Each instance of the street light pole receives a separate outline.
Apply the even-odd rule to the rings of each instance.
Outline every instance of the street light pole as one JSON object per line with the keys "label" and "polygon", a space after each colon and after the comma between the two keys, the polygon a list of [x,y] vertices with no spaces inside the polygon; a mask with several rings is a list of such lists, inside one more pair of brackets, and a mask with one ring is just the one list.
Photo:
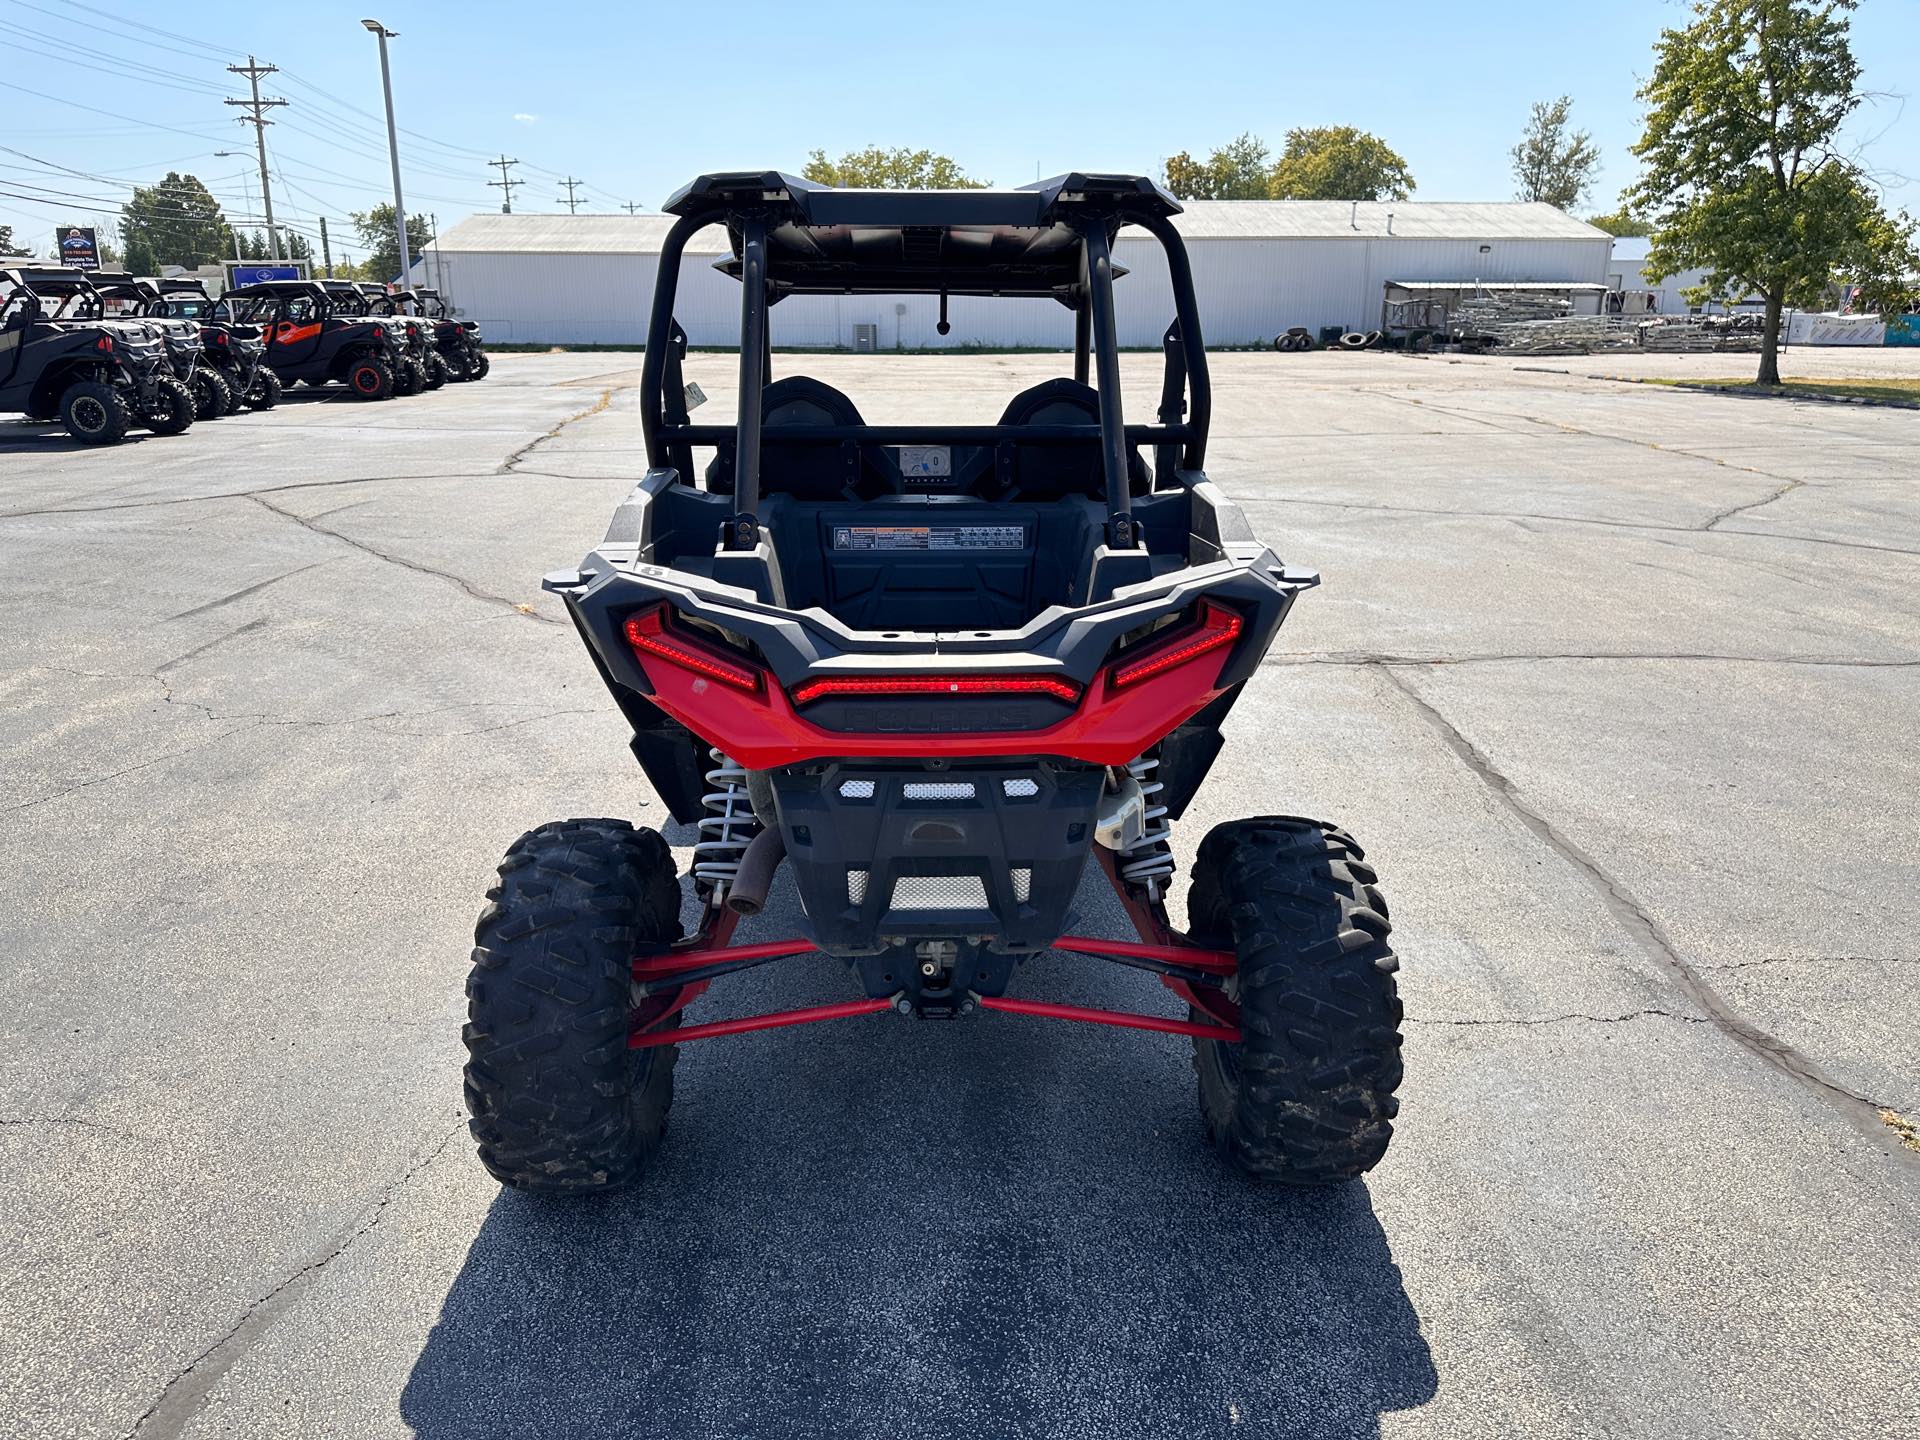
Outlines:
{"label": "street light pole", "polygon": [[400,279],[403,286],[410,283],[411,258],[408,244],[406,214],[403,197],[387,46],[388,38],[397,38],[397,32],[388,31],[378,20],[364,19],[362,25],[378,37],[394,194],[395,223],[401,271]]}

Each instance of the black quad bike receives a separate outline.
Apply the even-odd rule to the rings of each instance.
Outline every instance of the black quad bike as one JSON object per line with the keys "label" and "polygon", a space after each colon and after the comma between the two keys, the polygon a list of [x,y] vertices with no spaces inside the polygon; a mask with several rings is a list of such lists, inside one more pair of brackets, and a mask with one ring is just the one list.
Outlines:
{"label": "black quad bike", "polygon": [[441,388],[450,377],[432,347],[427,326],[420,319],[407,315],[398,305],[387,287],[371,282],[357,282],[329,279],[322,282],[342,308],[357,305],[360,313],[385,318],[402,336],[403,360],[395,392],[406,397]]}
{"label": "black quad bike", "polygon": [[198,279],[166,278],[153,282],[158,296],[147,312],[165,318],[190,321],[199,325],[206,363],[218,372],[238,404],[256,412],[274,408],[284,389],[277,375],[265,362],[265,344],[257,328],[233,323],[228,309],[215,300]]}
{"label": "black quad bike", "polygon": [[477,323],[456,319],[437,290],[423,287],[417,290],[395,292],[394,301],[431,325],[433,343],[448,369],[449,379],[459,382],[482,379],[490,372],[490,362],[482,346],[482,338]]}
{"label": "black quad bike", "polygon": [[221,419],[238,408],[238,402],[222,374],[207,361],[205,343],[198,323],[155,313],[160,294],[153,284],[125,272],[93,271],[86,276],[103,305],[116,317],[142,319],[163,339],[175,375],[193,395],[196,419],[204,421]]}
{"label": "black quad bike", "polygon": [[234,324],[255,329],[265,345],[265,362],[286,386],[303,380],[314,387],[342,382],[358,400],[384,400],[396,393],[397,378],[405,362],[404,338],[388,321],[360,313],[359,306],[340,307],[320,284],[306,280],[260,282],[225,292],[220,302]]}
{"label": "black quad bike", "polygon": [[[1313,573],[1281,563],[1203,472],[1211,394],[1188,255],[1170,219],[1180,206],[1146,178],[1076,173],[1016,190],[911,193],[827,189],[773,172],[707,175],[670,200],[640,389],[649,468],[580,567],[549,575],[634,733],[631,749],[674,819],[699,827],[688,876],[702,915],[693,935],[681,934],[681,887],[664,838],[619,819],[574,819],[537,827],[510,847],[480,919],[468,988],[466,1095],[482,1163],[504,1184],[541,1192],[593,1192],[634,1178],[662,1138],[677,1044],[743,1032],[875,1013],[959,1019],[990,1011],[1191,1036],[1203,1126],[1225,1160],[1259,1179],[1322,1185],[1358,1177],[1386,1152],[1401,1074],[1400,1017],[1385,901],[1359,844],[1332,823],[1281,814],[1222,823],[1200,842],[1187,895],[1188,934],[1168,918],[1172,831],[1222,747],[1221,725]],[[1051,297],[1075,316],[1074,372],[1011,396],[997,424],[869,425],[849,396],[804,374],[770,378],[769,305],[787,294]],[[724,226],[742,296],[739,414],[731,425],[690,422],[675,301],[684,248],[706,226]],[[1125,422],[1116,339],[1114,237],[1137,225],[1162,246],[1175,315],[1165,334],[1157,424]],[[819,951],[844,961],[855,997],[770,1014],[694,1021],[688,1007],[731,972]],[[1020,974],[1050,951],[1101,958],[1155,974],[1183,1004],[1177,1018],[1020,997]],[[1110,880],[1138,938],[1068,934],[1070,904],[1090,856]],[[801,937],[735,944],[735,922],[760,910],[779,865],[790,866],[806,921]],[[694,451],[714,451],[699,486]]]}
{"label": "black quad bike", "polygon": [[179,434],[191,426],[196,415],[192,393],[175,376],[164,340],[143,320],[105,318],[98,295],[86,283],[84,273],[61,266],[0,271],[0,413],[18,413],[35,422],[59,419],[71,437],[88,444],[117,444],[135,424],[159,434]]}

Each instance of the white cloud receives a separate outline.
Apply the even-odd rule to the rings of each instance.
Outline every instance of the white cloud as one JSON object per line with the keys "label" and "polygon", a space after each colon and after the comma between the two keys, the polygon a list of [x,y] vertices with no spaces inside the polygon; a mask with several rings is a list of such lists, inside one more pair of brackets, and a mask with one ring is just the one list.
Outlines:
{"label": "white cloud", "polygon": [[535,113],[517,112],[511,117],[517,122],[528,125],[536,124],[541,117]]}

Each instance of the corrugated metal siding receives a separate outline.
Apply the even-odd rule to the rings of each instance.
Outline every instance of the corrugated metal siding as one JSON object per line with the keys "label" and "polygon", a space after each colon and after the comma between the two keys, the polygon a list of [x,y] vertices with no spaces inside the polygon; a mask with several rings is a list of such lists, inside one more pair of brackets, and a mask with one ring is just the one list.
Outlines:
{"label": "corrugated metal siding", "polygon": [[[1383,287],[1388,281],[1413,276],[1605,283],[1610,242],[1596,231],[1594,238],[1477,240],[1400,237],[1270,239],[1197,239],[1189,243],[1204,336],[1210,345],[1264,344],[1291,325],[1371,329],[1379,325]],[[652,255],[450,252],[437,257],[444,289],[464,317],[478,322],[491,340],[519,344],[643,344],[657,262]],[[937,335],[938,300],[930,296],[792,296],[773,307],[773,337],[776,345],[852,347],[854,324],[876,324],[882,347],[1072,346],[1071,314],[1053,301],[954,298],[949,303],[950,336]],[[1152,237],[1121,235],[1115,258],[1131,272],[1116,285],[1119,340],[1127,346],[1157,346],[1173,311],[1164,254]],[[737,344],[739,322],[739,284],[711,268],[712,252],[683,262],[676,313],[694,346]]]}

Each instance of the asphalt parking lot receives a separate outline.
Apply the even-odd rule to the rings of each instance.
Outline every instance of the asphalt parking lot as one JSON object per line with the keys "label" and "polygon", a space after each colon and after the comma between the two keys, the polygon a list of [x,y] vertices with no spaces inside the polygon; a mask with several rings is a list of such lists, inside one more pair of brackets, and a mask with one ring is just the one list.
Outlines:
{"label": "asphalt parking lot", "polygon": [[[1920,1161],[1899,1128],[1920,1114],[1914,913],[1920,906],[1920,416],[1901,410],[1711,396],[1585,379],[1606,364],[1221,354],[1210,467],[1285,560],[1323,572],[1234,714],[1215,774],[1175,836],[1185,858],[1215,821],[1269,811],[1337,818],[1365,843],[1392,901],[1409,1022],[1399,1137],[1368,1182],[1333,1192],[1262,1191],[1223,1173],[1200,1139],[1185,1041],[991,1015],[943,1026],[873,1018],[686,1046],[663,1163],[619,1200],[558,1205],[500,1193],[471,1157],[460,1107],[462,985],[473,920],[498,855],[522,829],[574,814],[668,823],[625,749],[626,730],[540,575],[585,553],[641,464],[632,354],[502,355],[487,382],[374,406],[318,397],[109,450],[77,450],[51,427],[0,426],[0,977],[0,1416],[20,1436],[883,1436],[1894,1437],[1919,1435]],[[775,358],[846,389],[870,420],[983,419],[1062,361],[1033,356]],[[804,962],[716,986],[698,1014],[851,995],[831,964]],[[1026,994],[1152,1006],[1152,979],[1057,955],[1026,980]],[[726,414],[733,360],[708,354],[688,369]],[[1130,409],[1151,409],[1154,356],[1128,356]],[[1664,373],[1738,373],[1751,358],[1672,357]],[[793,926],[790,890],[757,926]],[[1088,924],[1119,922],[1091,888]]]}

